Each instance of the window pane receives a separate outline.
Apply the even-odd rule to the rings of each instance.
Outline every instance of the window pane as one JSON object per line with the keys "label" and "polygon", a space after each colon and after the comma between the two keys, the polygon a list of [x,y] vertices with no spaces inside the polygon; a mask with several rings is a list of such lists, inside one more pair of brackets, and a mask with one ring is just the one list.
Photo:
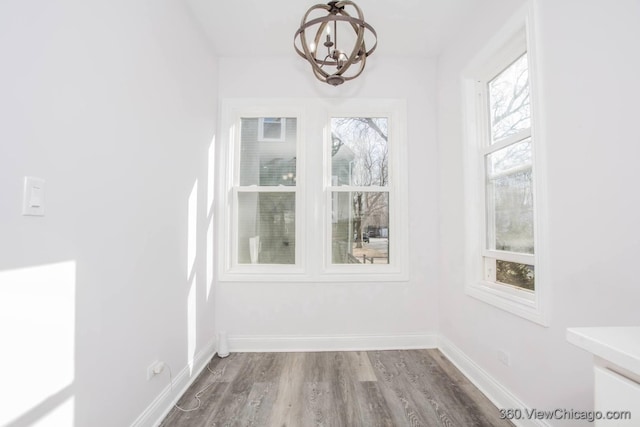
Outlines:
{"label": "window pane", "polygon": [[242,264],[295,264],[295,193],[289,192],[284,193],[280,192],[240,192],[238,196],[238,262]]}
{"label": "window pane", "polygon": [[487,156],[487,172],[491,178],[491,176],[498,176],[513,170],[513,169],[525,166],[530,168],[532,163],[532,149],[531,138],[527,138],[517,143],[513,144],[496,151]]}
{"label": "window pane", "polygon": [[487,239],[488,249],[534,254],[533,196],[532,189],[531,140],[527,139],[518,143],[513,144],[486,156],[486,171]]}
{"label": "window pane", "polygon": [[331,118],[331,134],[332,142],[331,146],[332,186],[350,185],[355,186],[388,186],[388,118],[350,117],[348,118]]}
{"label": "window pane", "polygon": [[502,283],[511,285],[526,289],[533,290],[535,289],[535,281],[534,266],[512,262],[509,262],[500,260],[496,260],[496,281]]}
{"label": "window pane", "polygon": [[337,264],[360,263],[373,264],[389,264],[389,198],[387,192],[333,192],[332,197],[332,263]]}
{"label": "window pane", "polygon": [[[241,118],[240,150],[240,186],[252,185],[267,186],[276,186],[280,185],[291,186],[296,185],[296,150],[297,122],[296,118],[288,118],[284,121],[286,128],[284,141],[258,141],[259,118]],[[274,119],[265,118],[265,132],[269,121]]]}
{"label": "window pane", "polygon": [[266,140],[270,139],[273,140],[282,140],[283,118],[263,118],[262,126],[263,126],[262,134],[262,138]]}
{"label": "window pane", "polygon": [[492,143],[496,141],[530,127],[530,108],[529,87],[527,55],[524,54],[496,77],[488,83],[491,124],[491,135]]}

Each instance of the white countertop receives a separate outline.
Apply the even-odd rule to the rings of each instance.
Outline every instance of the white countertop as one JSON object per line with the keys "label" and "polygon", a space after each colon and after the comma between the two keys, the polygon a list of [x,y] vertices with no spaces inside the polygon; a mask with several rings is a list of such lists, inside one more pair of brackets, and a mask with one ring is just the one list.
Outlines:
{"label": "white countertop", "polygon": [[571,343],[588,351],[595,355],[635,374],[640,376],[640,327],[578,327],[567,329],[567,340]]}

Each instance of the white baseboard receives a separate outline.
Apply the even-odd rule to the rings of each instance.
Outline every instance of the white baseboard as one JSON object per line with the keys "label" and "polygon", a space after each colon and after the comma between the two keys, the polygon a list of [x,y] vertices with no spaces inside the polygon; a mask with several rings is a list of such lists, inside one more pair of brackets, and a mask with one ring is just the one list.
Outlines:
{"label": "white baseboard", "polygon": [[438,338],[436,334],[406,334],[404,335],[384,335],[322,336],[279,336],[271,335],[249,336],[228,336],[229,348],[231,352],[292,352],[315,351],[359,351],[405,349],[416,349],[437,348]]}
{"label": "white baseboard", "polygon": [[[438,348],[478,389],[490,399],[495,406],[502,409],[520,409],[524,417],[527,410],[532,411],[518,397],[513,394],[494,378],[484,370],[471,359],[460,349],[444,337],[440,336],[438,340]],[[516,426],[527,427],[550,427],[550,425],[543,420],[531,419],[523,419],[519,420],[511,420]]]}
{"label": "white baseboard", "polygon": [[173,407],[190,386],[204,369],[212,358],[216,351],[216,342],[214,339],[212,342],[195,355],[193,360],[191,374],[188,364],[177,374],[174,373],[172,381],[173,385],[167,385],[162,391],[138,417],[131,425],[131,427],[150,427],[159,425]]}

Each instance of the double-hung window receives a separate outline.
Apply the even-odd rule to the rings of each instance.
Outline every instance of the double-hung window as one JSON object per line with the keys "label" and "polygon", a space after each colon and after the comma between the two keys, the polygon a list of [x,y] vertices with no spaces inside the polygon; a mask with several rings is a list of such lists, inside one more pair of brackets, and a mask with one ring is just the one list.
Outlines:
{"label": "double-hung window", "polygon": [[395,230],[389,230],[389,137],[387,117],[331,117],[331,138],[330,185],[327,192],[332,202],[327,204],[331,209],[331,264],[389,264],[389,244]]}
{"label": "double-hung window", "polygon": [[518,289],[535,291],[534,206],[530,93],[527,53],[525,52],[496,76],[482,86],[487,98],[487,114],[483,115],[489,126],[489,131],[481,152],[484,169],[484,197],[486,228],[484,251],[485,277],[487,281],[511,286]]}
{"label": "double-hung window", "polygon": [[404,126],[404,102],[399,100],[342,100],[337,106],[335,100],[314,99],[286,100],[256,100],[234,99],[222,103],[221,165],[219,227],[222,237],[218,252],[220,280],[225,281],[407,281],[407,215],[406,180]]}
{"label": "double-hung window", "polygon": [[264,117],[252,117],[247,115],[239,118],[238,128],[239,134],[234,154],[235,162],[232,190],[233,194],[231,204],[233,211],[232,229],[234,234],[233,245],[233,261],[236,266],[247,265],[296,265],[299,256],[296,250],[297,245],[296,218],[298,191],[298,144],[297,119],[293,117],[270,118]]}
{"label": "double-hung window", "polygon": [[544,292],[544,284],[540,285],[539,277],[540,221],[538,171],[535,159],[538,145],[533,127],[535,122],[532,98],[532,56],[528,47],[525,28],[519,28],[474,67],[467,82],[469,118],[467,177],[469,214],[475,216],[470,222],[468,241],[469,269],[467,292],[485,301],[539,323],[547,323],[541,296]]}

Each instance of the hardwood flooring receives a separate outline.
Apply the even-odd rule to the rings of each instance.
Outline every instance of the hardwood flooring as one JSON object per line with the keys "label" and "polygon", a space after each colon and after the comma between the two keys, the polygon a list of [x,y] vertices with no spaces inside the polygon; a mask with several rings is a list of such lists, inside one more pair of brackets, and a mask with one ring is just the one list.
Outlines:
{"label": "hardwood flooring", "polygon": [[509,421],[501,420],[498,409],[437,350],[396,350],[390,351],[290,353],[233,353],[223,359],[215,357],[178,402],[178,406],[186,410],[198,408],[187,412],[174,408],[160,425],[163,427],[217,427],[221,426],[292,427],[321,426],[367,427],[384,426],[488,426],[492,427],[513,426]]}

